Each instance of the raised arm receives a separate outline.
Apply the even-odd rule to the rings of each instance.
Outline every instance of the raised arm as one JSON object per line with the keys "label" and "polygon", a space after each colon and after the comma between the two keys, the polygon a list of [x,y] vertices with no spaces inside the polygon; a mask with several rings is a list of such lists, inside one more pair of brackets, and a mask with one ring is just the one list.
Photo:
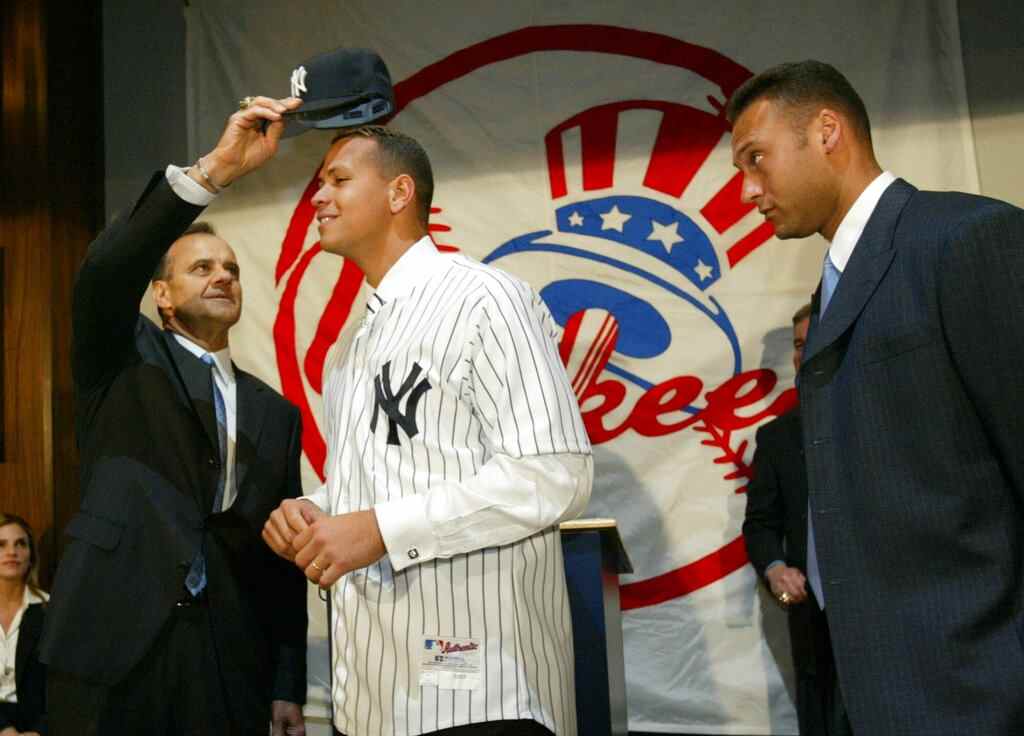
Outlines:
{"label": "raised arm", "polygon": [[[184,181],[174,186],[167,178],[172,172],[155,174],[134,207],[103,231],[90,246],[77,278],[73,301],[73,369],[79,390],[91,390],[110,380],[120,367],[134,359],[134,333],[140,302],[159,260],[217,192],[264,163],[276,153],[283,127],[281,112],[299,106],[298,99],[275,100],[259,97],[253,104],[231,116],[216,147],[179,175]],[[189,194],[189,187],[199,194]],[[264,132],[264,121],[270,123]]]}

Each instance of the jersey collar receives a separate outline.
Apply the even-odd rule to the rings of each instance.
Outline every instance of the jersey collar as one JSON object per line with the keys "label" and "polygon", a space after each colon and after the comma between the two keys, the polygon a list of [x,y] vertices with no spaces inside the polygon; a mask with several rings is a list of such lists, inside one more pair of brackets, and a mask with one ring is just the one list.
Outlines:
{"label": "jersey collar", "polygon": [[427,235],[422,237],[406,250],[398,260],[391,266],[367,301],[367,310],[373,314],[386,303],[409,292],[446,261],[445,256],[438,251],[431,237]]}

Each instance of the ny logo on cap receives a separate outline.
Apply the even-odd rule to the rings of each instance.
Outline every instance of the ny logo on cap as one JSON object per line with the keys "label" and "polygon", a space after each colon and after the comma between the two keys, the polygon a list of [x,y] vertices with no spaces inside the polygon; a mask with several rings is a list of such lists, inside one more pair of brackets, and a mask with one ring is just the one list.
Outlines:
{"label": "ny logo on cap", "polygon": [[[412,388],[423,369],[415,361],[410,372],[403,382],[397,393],[392,392],[390,376],[390,361],[382,366],[381,375],[374,378],[375,400],[370,425],[371,432],[375,432],[379,412],[382,408],[388,419],[388,429],[387,444],[392,445],[399,445],[398,427],[401,427],[410,439],[418,434],[415,415],[420,400],[425,392],[432,387],[426,376]],[[404,414],[399,410],[399,402],[409,393]]]}
{"label": "ny logo on cap", "polygon": [[304,66],[300,66],[292,72],[290,83],[291,85],[291,97],[300,97],[302,92],[308,91],[305,82],[307,74],[306,70]]}

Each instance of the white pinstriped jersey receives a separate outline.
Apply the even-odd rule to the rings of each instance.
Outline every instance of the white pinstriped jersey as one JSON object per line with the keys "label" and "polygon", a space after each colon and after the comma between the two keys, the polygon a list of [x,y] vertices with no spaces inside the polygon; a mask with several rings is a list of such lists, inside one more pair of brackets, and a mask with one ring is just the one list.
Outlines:
{"label": "white pinstriped jersey", "polygon": [[[382,560],[339,581],[332,589],[333,693],[335,727],[349,736],[388,735],[411,736],[469,723],[507,719],[533,719],[560,735],[576,734],[571,623],[557,522],[580,513],[589,498],[592,475],[590,447],[573,393],[555,347],[555,323],[538,295],[518,279],[459,255],[440,254],[426,237],[404,253],[369,299],[367,314],[339,364],[330,371],[325,391],[329,451],[325,496],[315,500],[333,514],[375,508],[388,553]],[[448,689],[421,682],[425,643],[440,639],[457,639],[479,645],[478,682],[472,687]]]}

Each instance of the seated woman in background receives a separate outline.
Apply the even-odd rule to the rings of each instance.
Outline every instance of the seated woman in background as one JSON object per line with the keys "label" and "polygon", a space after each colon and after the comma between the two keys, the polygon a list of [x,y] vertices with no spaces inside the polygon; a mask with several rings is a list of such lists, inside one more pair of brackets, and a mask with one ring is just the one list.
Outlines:
{"label": "seated woman in background", "polygon": [[37,552],[31,529],[25,520],[15,515],[0,513],[0,667],[0,736],[41,736],[45,735],[45,667],[38,661],[37,650],[43,624],[44,606],[49,597],[37,585]]}

